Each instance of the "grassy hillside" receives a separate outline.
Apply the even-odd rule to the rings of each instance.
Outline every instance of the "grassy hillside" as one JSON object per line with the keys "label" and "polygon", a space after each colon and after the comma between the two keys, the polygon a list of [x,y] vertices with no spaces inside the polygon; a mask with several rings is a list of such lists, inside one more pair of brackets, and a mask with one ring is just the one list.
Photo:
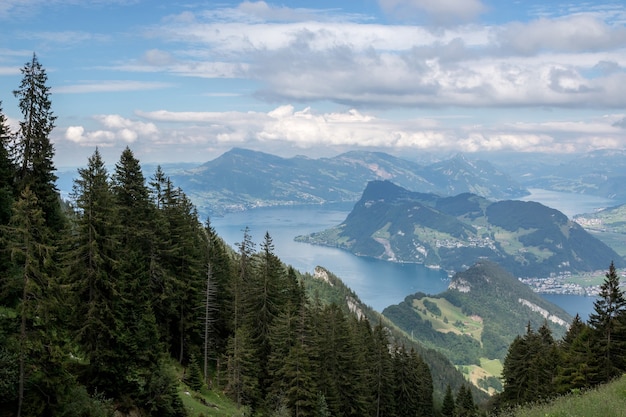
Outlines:
{"label": "grassy hillside", "polygon": [[441,294],[429,296],[419,293],[406,297],[402,303],[387,307],[383,312],[384,316],[421,343],[446,355],[468,379],[483,390],[492,394],[502,388],[499,380],[503,360],[510,344],[517,335],[525,334],[528,323],[536,330],[547,320],[556,338],[563,337],[567,325],[572,318],[560,308],[547,302],[499,266],[487,261],[481,261],[466,271],[458,273],[453,277],[449,289]]}
{"label": "grassy hillside", "polygon": [[503,413],[500,417],[618,417],[622,417],[626,416],[626,376],[616,381],[583,393],[574,393],[557,399],[549,403],[521,408],[507,413]]}

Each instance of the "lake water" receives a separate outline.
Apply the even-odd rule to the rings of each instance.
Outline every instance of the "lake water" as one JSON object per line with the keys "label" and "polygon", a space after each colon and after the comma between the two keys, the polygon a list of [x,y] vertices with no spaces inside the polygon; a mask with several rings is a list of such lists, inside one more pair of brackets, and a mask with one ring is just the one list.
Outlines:
{"label": "lake water", "polygon": [[[436,294],[445,290],[448,284],[448,278],[445,272],[413,264],[399,264],[362,257],[358,257],[346,251],[334,248],[317,246],[293,241],[293,237],[322,230],[340,224],[352,209],[352,204],[332,208],[322,207],[296,208],[269,208],[229,214],[223,217],[212,218],[211,222],[217,232],[229,245],[234,246],[242,240],[244,227],[249,227],[253,241],[259,244],[263,239],[264,233],[269,232],[273,240],[276,255],[284,262],[303,272],[312,272],[316,266],[322,266],[341,278],[359,297],[363,302],[380,312],[387,306],[401,302],[405,297],[419,291],[429,294]],[[523,200],[530,201],[537,201],[564,212],[568,217],[611,205],[611,200],[575,194],[537,190],[530,190],[532,194]],[[593,309],[594,298],[590,297],[567,295],[544,295],[546,299],[560,306],[572,315],[579,313],[584,320]]]}

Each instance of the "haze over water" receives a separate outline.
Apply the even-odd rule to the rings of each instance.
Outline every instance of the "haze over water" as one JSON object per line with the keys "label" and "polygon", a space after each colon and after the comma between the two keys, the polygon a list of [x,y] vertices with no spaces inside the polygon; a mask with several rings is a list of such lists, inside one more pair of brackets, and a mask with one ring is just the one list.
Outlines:
{"label": "haze over water", "polygon": [[[293,241],[295,236],[316,232],[340,224],[352,209],[352,204],[333,208],[322,207],[296,208],[267,208],[229,214],[223,217],[212,218],[211,221],[217,232],[228,244],[234,247],[242,240],[244,227],[249,227],[252,240],[258,245],[263,239],[264,233],[269,232],[273,240],[276,255],[284,262],[303,272],[313,273],[315,266],[323,266],[343,280],[359,297],[363,302],[380,312],[387,306],[399,303],[407,296],[419,291],[429,294],[438,294],[448,287],[448,276],[444,271],[434,270],[415,264],[401,264],[356,256],[344,250],[307,244]],[[611,200],[577,194],[532,189],[530,196],[524,198],[525,201],[537,201],[561,211],[570,217],[576,214],[593,211],[614,204]],[[545,295],[546,299],[560,306],[573,315],[579,313],[584,320],[593,309],[593,298],[581,296],[563,295]]]}

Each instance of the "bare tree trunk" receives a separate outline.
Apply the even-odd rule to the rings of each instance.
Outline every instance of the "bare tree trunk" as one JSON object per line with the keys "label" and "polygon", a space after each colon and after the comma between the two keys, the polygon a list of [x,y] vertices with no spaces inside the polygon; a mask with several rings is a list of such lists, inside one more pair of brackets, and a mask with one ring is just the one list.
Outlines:
{"label": "bare tree trunk", "polygon": [[210,319],[209,314],[211,281],[212,273],[211,263],[209,261],[207,268],[207,281],[205,299],[205,306],[204,329],[204,379],[205,383],[208,383],[208,357],[209,337],[209,333]]}

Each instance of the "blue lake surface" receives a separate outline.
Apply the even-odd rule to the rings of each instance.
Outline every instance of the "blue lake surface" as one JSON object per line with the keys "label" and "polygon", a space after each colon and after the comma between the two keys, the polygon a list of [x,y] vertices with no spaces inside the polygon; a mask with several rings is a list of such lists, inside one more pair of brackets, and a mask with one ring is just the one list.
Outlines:
{"label": "blue lake surface", "polygon": [[[359,297],[365,303],[380,312],[387,306],[399,303],[407,296],[419,291],[429,294],[436,294],[445,290],[449,282],[447,274],[443,271],[430,269],[421,265],[392,263],[364,257],[358,257],[344,250],[307,244],[293,241],[294,237],[322,230],[340,224],[352,209],[351,204],[334,208],[319,207],[297,208],[269,208],[229,214],[223,217],[212,218],[211,222],[217,232],[229,245],[234,246],[242,240],[244,227],[249,227],[253,241],[259,244],[267,231],[272,236],[276,255],[284,262],[303,272],[312,272],[316,266],[322,266],[341,278]],[[561,211],[570,217],[576,214],[589,212],[614,204],[611,200],[590,196],[541,190],[530,190],[533,194],[523,199],[527,201],[537,201]],[[570,295],[544,295],[546,299],[560,306],[572,315],[579,314],[585,321],[593,308],[594,298]]]}

